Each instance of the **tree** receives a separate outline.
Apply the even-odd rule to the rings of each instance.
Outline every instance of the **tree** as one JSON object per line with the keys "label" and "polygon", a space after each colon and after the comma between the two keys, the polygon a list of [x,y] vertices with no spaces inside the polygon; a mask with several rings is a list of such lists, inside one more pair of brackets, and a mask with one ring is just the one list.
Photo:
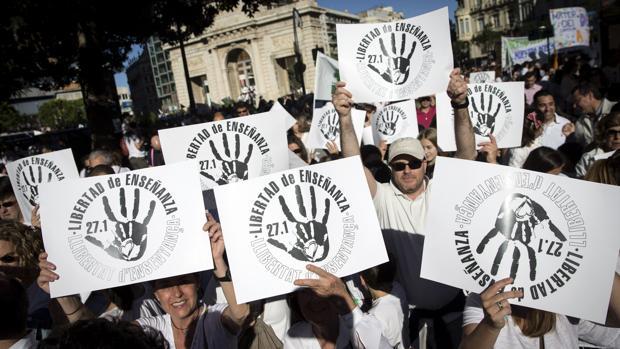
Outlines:
{"label": "tree", "polygon": [[21,117],[18,111],[9,104],[5,102],[0,102],[0,134],[5,133],[11,132],[17,129],[21,121]]}
{"label": "tree", "polygon": [[87,120],[83,100],[74,100],[70,101],[59,99],[54,99],[45,103],[40,106],[38,116],[41,127],[49,128],[52,130],[61,130],[65,129],[76,128],[81,124],[86,124]]}
{"label": "tree", "polygon": [[501,45],[501,39],[502,33],[498,31],[495,31],[485,27],[481,33],[474,37],[472,41],[476,44],[480,46],[481,51],[488,54],[492,52],[500,52],[500,50],[496,50],[496,46]]}
{"label": "tree", "polygon": [[44,89],[58,88],[75,81],[81,84],[86,112],[93,137],[93,147],[111,146],[116,143],[111,137],[113,133],[112,118],[121,114],[112,73],[121,69],[132,45],[145,42],[152,35],[158,36],[165,42],[181,43],[192,35],[199,35],[209,26],[220,11],[230,11],[241,3],[244,12],[251,14],[258,10],[259,5],[271,2],[263,0],[175,0],[91,1],[71,0],[59,1],[7,0],[3,3],[3,10],[0,14],[0,52],[4,53],[0,66],[0,100],[5,100],[24,88],[32,86]]}

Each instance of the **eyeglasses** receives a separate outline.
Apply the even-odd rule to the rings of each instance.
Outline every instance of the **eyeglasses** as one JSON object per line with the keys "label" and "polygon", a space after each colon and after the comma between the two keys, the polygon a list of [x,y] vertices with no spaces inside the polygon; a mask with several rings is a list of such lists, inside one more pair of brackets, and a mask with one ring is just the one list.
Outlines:
{"label": "eyeglasses", "polygon": [[390,166],[391,167],[393,171],[401,171],[405,170],[406,165],[407,166],[412,170],[419,169],[422,165],[422,161],[418,159],[413,159],[408,162],[409,163],[401,162],[391,163]]}
{"label": "eyeglasses", "polygon": [[6,255],[2,257],[0,257],[0,262],[7,264],[13,263],[17,261],[19,259],[15,256],[10,255]]}
{"label": "eyeglasses", "polygon": [[606,136],[609,137],[615,137],[620,135],[620,130],[618,130],[608,129],[606,132]]}
{"label": "eyeglasses", "polygon": [[6,201],[8,202],[0,203],[0,207],[5,208],[9,208],[16,204],[16,201]]}

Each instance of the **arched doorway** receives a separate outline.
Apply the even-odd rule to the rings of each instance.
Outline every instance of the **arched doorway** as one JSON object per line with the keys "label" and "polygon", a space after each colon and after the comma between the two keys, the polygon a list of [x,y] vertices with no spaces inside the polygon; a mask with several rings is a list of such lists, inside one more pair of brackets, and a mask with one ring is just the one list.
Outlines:
{"label": "arched doorway", "polygon": [[230,90],[230,95],[235,101],[242,95],[247,95],[250,91],[255,91],[256,85],[251,59],[249,55],[245,50],[236,48],[230,51],[227,55],[227,71]]}

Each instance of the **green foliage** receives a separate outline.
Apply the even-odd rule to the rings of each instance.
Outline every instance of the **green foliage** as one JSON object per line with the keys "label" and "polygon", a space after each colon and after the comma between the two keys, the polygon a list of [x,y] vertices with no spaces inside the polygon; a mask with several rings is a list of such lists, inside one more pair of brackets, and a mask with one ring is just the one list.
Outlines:
{"label": "green foliage", "polygon": [[488,53],[495,50],[495,46],[501,44],[501,40],[502,32],[492,30],[486,27],[485,27],[481,33],[474,37],[472,41],[476,44],[480,46],[482,51]]}
{"label": "green foliage", "polygon": [[0,133],[7,133],[12,132],[17,130],[21,121],[21,117],[18,111],[13,108],[12,106],[5,102],[1,102],[0,105]]}
{"label": "green foliage", "polygon": [[42,104],[39,110],[38,117],[42,128],[48,128],[52,130],[59,130],[77,128],[80,124],[85,125],[87,121],[83,100],[73,100],[69,101],[60,99],[55,99]]}

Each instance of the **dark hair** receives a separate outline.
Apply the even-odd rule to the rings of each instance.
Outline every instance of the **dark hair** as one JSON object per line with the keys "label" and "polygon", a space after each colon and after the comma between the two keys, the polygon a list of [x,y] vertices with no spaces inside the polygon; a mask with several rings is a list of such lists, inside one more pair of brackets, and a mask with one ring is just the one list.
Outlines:
{"label": "dark hair", "polygon": [[531,77],[535,77],[536,79],[536,74],[532,71],[527,72],[523,77],[523,80],[525,80]]}
{"label": "dark hair", "polygon": [[606,131],[613,127],[620,126],[620,112],[616,111],[609,114],[605,116],[596,124],[595,129],[595,141],[598,143],[599,147],[604,148],[604,150],[611,150],[604,147],[606,144]]}
{"label": "dark hair", "polygon": [[42,342],[39,347],[45,349],[49,348],[76,349],[115,349],[119,348],[154,349],[168,349],[170,346],[161,332],[149,327],[142,328],[140,325],[125,321],[117,320],[112,321],[102,318],[87,320],[81,320],[64,329],[58,335],[49,337]]}
{"label": "dark hair", "polygon": [[548,147],[542,146],[531,151],[524,163],[522,167],[523,169],[546,173],[554,169],[565,165],[566,161],[563,155],[558,151]]}
{"label": "dark hair", "polygon": [[0,240],[8,241],[12,243],[19,258],[19,266],[29,269],[38,269],[38,257],[41,252],[43,252],[43,243],[40,230],[32,228],[21,223],[12,221],[0,221]]}
{"label": "dark hair", "polygon": [[549,91],[545,89],[542,89],[540,90],[534,94],[533,100],[536,102],[537,102],[538,98],[543,97],[549,96],[555,99],[552,93]]}
{"label": "dark hair", "polygon": [[308,152],[305,146],[301,140],[291,131],[289,131],[287,135],[287,144],[295,144],[299,147],[300,151],[299,155],[302,159],[306,159],[303,161],[306,162],[309,160]]}
{"label": "dark hair", "polygon": [[396,268],[395,264],[391,259],[387,262],[365,270],[360,273],[364,280],[367,286],[375,290],[379,290],[385,292],[391,292],[393,283],[396,273]]}
{"label": "dark hair", "polygon": [[378,163],[382,163],[382,156],[380,150],[376,146],[368,144],[369,145],[363,145],[360,149],[361,158],[363,163],[365,167],[369,167],[373,165]]}
{"label": "dark hair", "polygon": [[115,172],[113,168],[109,165],[107,165],[102,164],[94,167],[89,170],[88,173],[87,177],[99,176],[102,175],[108,175],[115,174]]}
{"label": "dark hair", "polygon": [[249,112],[250,108],[249,104],[243,101],[238,101],[234,106],[235,111],[240,108],[247,108]]}
{"label": "dark hair", "polygon": [[587,172],[584,178],[585,180],[600,183],[614,185],[620,185],[620,150],[617,150],[612,156],[608,158],[595,161]]}
{"label": "dark hair", "polygon": [[593,97],[598,100],[602,100],[602,94],[598,86],[595,85],[589,82],[581,82],[576,86],[575,86],[571,92],[574,93],[577,91],[581,96],[585,96],[590,93],[592,93]]}
{"label": "dark hair", "polygon": [[14,192],[10,182],[10,180],[8,176],[3,176],[5,177],[0,177],[0,199],[4,199],[14,195]]}
{"label": "dark hair", "polygon": [[0,272],[0,309],[2,309],[0,319],[0,340],[7,339],[16,339],[24,333],[26,329],[28,306],[28,299],[26,291],[21,283],[14,278],[10,278]]}
{"label": "dark hair", "polygon": [[126,285],[104,290],[104,292],[112,304],[113,303],[120,309],[124,311],[130,311],[135,297],[133,292],[132,287],[136,287],[141,284],[134,285]]}

